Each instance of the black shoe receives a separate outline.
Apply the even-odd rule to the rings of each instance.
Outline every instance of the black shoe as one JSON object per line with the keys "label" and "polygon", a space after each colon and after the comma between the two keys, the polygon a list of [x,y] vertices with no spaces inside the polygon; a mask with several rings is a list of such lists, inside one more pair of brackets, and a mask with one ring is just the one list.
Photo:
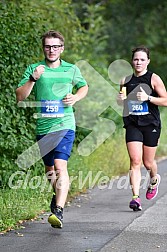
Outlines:
{"label": "black shoe", "polygon": [[54,212],[56,208],[56,196],[57,195],[53,194],[52,199],[50,205],[51,212],[54,213]]}
{"label": "black shoe", "polygon": [[62,228],[63,226],[63,210],[57,207],[54,211],[55,212],[48,217],[48,221],[51,225],[53,228]]}

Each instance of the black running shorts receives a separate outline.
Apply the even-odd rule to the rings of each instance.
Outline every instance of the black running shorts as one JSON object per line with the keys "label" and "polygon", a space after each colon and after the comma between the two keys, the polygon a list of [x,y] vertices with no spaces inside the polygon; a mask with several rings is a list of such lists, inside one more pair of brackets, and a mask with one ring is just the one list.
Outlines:
{"label": "black running shorts", "polygon": [[142,142],[146,146],[152,147],[156,147],[158,145],[158,141],[160,136],[161,129],[160,128],[153,125],[143,126],[138,126],[131,124],[126,127],[126,133],[125,137],[126,139],[126,143],[135,141]]}

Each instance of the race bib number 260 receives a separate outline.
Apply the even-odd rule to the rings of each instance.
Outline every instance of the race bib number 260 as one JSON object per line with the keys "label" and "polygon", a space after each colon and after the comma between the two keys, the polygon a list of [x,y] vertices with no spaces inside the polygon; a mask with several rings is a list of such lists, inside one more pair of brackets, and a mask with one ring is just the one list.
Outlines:
{"label": "race bib number 260", "polygon": [[137,101],[129,100],[128,102],[129,114],[136,115],[144,115],[149,113],[148,109],[148,105],[147,101],[141,102],[142,101]]}

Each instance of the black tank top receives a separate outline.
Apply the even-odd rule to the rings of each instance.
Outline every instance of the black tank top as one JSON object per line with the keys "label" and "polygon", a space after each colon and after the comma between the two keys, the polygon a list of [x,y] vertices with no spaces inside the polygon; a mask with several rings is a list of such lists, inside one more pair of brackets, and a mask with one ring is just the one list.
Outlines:
{"label": "black tank top", "polygon": [[[134,124],[140,126],[146,126],[152,124],[158,127],[161,127],[160,115],[159,110],[157,105],[155,105],[148,101],[146,101],[143,103],[138,101],[136,96],[139,91],[141,86],[144,89],[147,94],[152,96],[157,97],[158,95],[153,89],[151,85],[151,78],[153,73],[149,71],[147,71],[144,75],[137,77],[134,74],[131,76],[126,77],[124,87],[126,87],[127,97],[128,98],[124,101],[123,120],[125,129],[129,124]],[[138,108],[134,111],[133,108]],[[143,110],[139,111],[141,107]]]}

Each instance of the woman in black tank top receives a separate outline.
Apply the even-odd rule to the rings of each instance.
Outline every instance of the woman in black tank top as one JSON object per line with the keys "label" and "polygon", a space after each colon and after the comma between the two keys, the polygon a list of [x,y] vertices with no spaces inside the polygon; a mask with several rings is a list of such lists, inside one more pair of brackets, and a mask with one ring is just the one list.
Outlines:
{"label": "woman in black tank top", "polygon": [[[163,82],[157,74],[153,73],[147,69],[150,62],[149,51],[145,46],[140,46],[132,49],[132,64],[134,71],[133,75],[125,78],[121,81],[121,85],[120,92],[118,96],[118,104],[124,105],[123,116],[124,127],[126,131],[126,143],[130,161],[130,183],[132,187],[132,199],[129,204],[129,207],[135,211],[142,210],[141,201],[139,192],[141,180],[141,170],[142,161],[148,172],[149,178],[149,185],[147,189],[146,196],[148,200],[155,198],[158,192],[158,188],[160,181],[160,176],[157,172],[157,165],[155,159],[155,155],[160,135],[161,127],[160,113],[159,112],[158,105],[167,106],[167,93]],[[125,89],[126,91],[126,97],[125,94]],[[148,176],[145,177],[147,180]]]}

